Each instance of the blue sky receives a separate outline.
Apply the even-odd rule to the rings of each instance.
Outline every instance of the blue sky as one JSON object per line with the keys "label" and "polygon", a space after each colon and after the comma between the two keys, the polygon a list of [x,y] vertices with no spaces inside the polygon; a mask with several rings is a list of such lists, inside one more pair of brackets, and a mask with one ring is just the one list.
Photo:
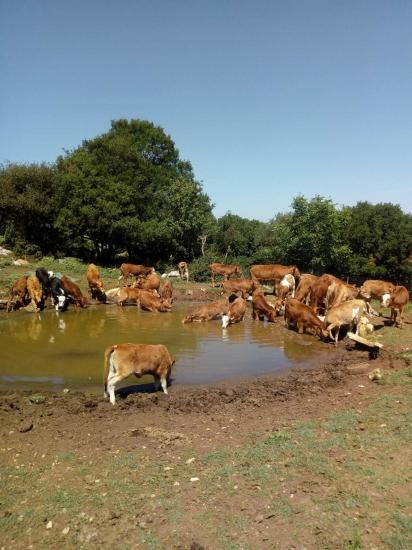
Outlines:
{"label": "blue sky", "polygon": [[412,212],[412,2],[396,0],[289,0],[285,1],[181,0],[98,0],[0,0],[0,162],[51,162],[65,149],[71,149],[109,129],[111,119],[138,118],[151,120],[172,136],[183,158],[191,161],[196,175],[214,204],[217,217],[228,211],[264,221],[287,209],[296,194],[328,196],[338,204],[355,204],[358,200],[399,203],[405,211]]}

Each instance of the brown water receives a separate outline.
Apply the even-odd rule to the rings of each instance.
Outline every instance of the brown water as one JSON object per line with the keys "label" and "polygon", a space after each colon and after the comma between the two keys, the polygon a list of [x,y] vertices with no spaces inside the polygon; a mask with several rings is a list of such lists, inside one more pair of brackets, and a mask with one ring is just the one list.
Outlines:
{"label": "brown water", "polygon": [[[134,307],[98,306],[78,311],[74,309],[58,314],[53,309],[36,314],[20,311],[0,314],[0,389],[25,389],[60,390],[64,388],[96,390],[101,388],[104,350],[109,344],[126,342],[143,343],[163,343],[177,360],[172,372],[172,383],[190,384],[209,383],[233,377],[281,372],[295,366],[310,366],[324,358],[330,348],[310,335],[299,335],[284,328],[283,321],[273,324],[253,321],[248,311],[244,322],[222,329],[220,321],[182,325],[181,321],[190,306],[186,304],[179,304],[169,313],[152,313],[141,311]],[[130,379],[125,385],[135,384],[137,379]],[[151,377],[141,378],[142,383],[151,381]]]}

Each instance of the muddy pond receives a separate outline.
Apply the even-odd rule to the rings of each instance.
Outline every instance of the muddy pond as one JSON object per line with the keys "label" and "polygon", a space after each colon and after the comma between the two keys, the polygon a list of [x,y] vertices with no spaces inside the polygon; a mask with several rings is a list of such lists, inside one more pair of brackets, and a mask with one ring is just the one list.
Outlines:
{"label": "muddy pond", "polygon": [[[95,306],[79,311],[74,309],[58,314],[52,309],[37,314],[20,311],[10,313],[0,312],[0,389],[60,390],[66,388],[100,392],[102,387],[103,355],[105,348],[110,344],[123,342],[146,343],[163,343],[177,360],[172,372],[172,383],[185,384],[210,383],[230,378],[283,372],[293,367],[310,367],[326,359],[332,348],[311,335],[299,335],[284,328],[282,319],[275,323],[253,321],[248,310],[244,322],[223,329],[219,320],[204,323],[182,324],[181,320],[194,305],[186,303],[177,303],[170,313],[151,313],[140,311],[137,307]],[[131,378],[123,382],[122,386],[148,383],[153,380],[150,376],[141,379]]]}

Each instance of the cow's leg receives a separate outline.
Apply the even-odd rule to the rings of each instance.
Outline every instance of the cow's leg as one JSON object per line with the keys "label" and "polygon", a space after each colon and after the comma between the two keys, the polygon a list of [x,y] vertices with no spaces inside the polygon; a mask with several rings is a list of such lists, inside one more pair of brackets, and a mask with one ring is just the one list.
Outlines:
{"label": "cow's leg", "polygon": [[304,324],[300,321],[298,321],[297,324],[298,332],[299,334],[303,334],[304,330]]}
{"label": "cow's leg", "polygon": [[107,385],[107,391],[109,394],[110,399],[110,403],[115,404],[115,385],[119,382],[124,378],[124,376],[111,372],[109,372],[108,380]]}
{"label": "cow's leg", "polygon": [[160,386],[160,377],[156,374],[154,374],[154,385],[155,391],[158,391]]}
{"label": "cow's leg", "polygon": [[341,325],[339,325],[336,332],[335,341],[335,345],[339,344],[338,343],[340,331]]}
{"label": "cow's leg", "polygon": [[168,394],[167,387],[167,378],[163,373],[160,378],[161,385],[164,393],[167,394]]}

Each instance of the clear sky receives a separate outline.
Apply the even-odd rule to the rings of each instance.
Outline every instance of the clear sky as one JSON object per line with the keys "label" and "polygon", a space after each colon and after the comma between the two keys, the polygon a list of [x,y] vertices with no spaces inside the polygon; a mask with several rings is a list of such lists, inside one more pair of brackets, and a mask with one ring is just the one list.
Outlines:
{"label": "clear sky", "polygon": [[412,212],[412,2],[408,0],[84,0],[0,0],[0,162],[52,162],[65,149],[71,149],[109,129],[111,120],[119,118],[147,118],[171,135],[183,158],[191,161],[196,175],[214,204],[217,217],[228,211],[264,221],[287,209],[296,194],[327,196],[338,204],[355,204],[358,200],[399,203],[405,211]]}

